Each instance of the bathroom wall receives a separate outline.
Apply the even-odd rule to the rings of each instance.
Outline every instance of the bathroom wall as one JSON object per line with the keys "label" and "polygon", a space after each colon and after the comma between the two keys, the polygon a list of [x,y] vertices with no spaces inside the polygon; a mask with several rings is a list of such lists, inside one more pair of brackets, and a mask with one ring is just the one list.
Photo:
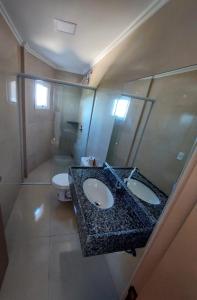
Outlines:
{"label": "bathroom wall", "polygon": [[18,109],[18,103],[10,103],[8,95],[8,83],[12,80],[16,80],[16,73],[20,71],[20,57],[19,46],[17,42],[6,23],[0,14],[0,39],[1,43],[0,52],[0,178],[0,203],[2,210],[4,225],[7,222],[15,200],[17,196],[21,179],[21,171],[20,148],[19,130]]}
{"label": "bathroom wall", "polygon": [[125,83],[124,82],[123,89],[123,93],[126,94],[132,95],[136,96],[147,97],[149,96],[149,92],[151,85],[152,81],[152,77],[150,78],[146,78],[133,81],[129,81]]}
{"label": "bathroom wall", "polygon": [[[176,182],[184,166],[190,152],[193,144],[197,136],[197,112],[196,91],[197,71],[193,71],[180,74],[154,79],[150,92],[150,97],[156,100],[145,131],[135,164],[141,171],[148,178],[165,192],[168,194],[171,192],[173,186]],[[177,156],[179,152],[183,152],[185,155],[182,160],[178,160]]]}
{"label": "bathroom wall", "polygon": [[[53,122],[54,116],[53,117],[52,87],[51,90],[51,101],[49,110],[39,110],[35,109],[35,80],[25,79],[25,97],[26,119],[26,129],[27,163],[27,171],[29,172],[45,161],[51,157],[51,140],[53,136]],[[29,53],[25,51],[25,72],[30,74],[52,78],[54,77],[54,69],[43,62]]]}
{"label": "bathroom wall", "polygon": [[36,57],[31,54],[25,50],[24,58],[25,72],[26,73],[34,75],[47,77],[50,78],[54,78],[55,70],[50,66]]}
{"label": "bathroom wall", "polygon": [[83,78],[83,76],[82,75],[69,72],[58,70],[54,70],[54,78],[60,80],[70,82],[77,83],[81,83],[81,82]]}

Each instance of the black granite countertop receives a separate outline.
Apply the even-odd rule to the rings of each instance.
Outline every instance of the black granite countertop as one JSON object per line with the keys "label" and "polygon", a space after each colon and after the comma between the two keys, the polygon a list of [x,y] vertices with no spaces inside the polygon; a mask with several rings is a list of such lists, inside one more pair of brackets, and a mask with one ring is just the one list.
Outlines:
{"label": "black granite countertop", "polygon": [[[113,252],[127,250],[133,250],[140,247],[144,247],[150,235],[155,224],[156,216],[141,203],[138,198],[131,194],[125,187],[123,180],[125,176],[124,169],[120,168],[116,168],[114,174],[109,168],[72,167],[69,171],[69,177],[71,193],[77,218],[79,233],[83,255],[87,256]],[[101,209],[89,202],[83,191],[83,182],[89,178],[96,178],[106,184],[111,191],[114,198],[114,204],[111,208],[105,209]],[[116,187],[117,180],[117,174],[120,176],[118,180],[120,189]],[[125,172],[130,172],[128,168]]]}

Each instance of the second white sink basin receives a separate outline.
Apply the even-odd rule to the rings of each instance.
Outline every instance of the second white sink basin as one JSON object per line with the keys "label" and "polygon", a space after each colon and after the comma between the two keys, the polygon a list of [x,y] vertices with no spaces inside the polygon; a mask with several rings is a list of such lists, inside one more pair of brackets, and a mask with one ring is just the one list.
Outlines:
{"label": "second white sink basin", "polygon": [[155,205],[160,204],[160,200],[157,196],[151,189],[141,182],[137,180],[133,179],[129,179],[127,183],[127,186],[132,193],[142,200],[150,204],[154,204]]}
{"label": "second white sink basin", "polygon": [[113,196],[111,192],[107,186],[101,181],[95,178],[89,178],[85,180],[83,184],[83,190],[86,196],[90,202],[99,208],[103,209],[107,209],[113,206],[114,202]]}

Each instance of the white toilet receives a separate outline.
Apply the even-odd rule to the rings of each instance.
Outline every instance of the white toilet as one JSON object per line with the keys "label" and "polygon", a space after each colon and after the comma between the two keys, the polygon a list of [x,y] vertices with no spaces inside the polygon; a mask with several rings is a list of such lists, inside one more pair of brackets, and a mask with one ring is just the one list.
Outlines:
{"label": "white toilet", "polygon": [[58,200],[63,202],[67,201],[71,201],[70,191],[69,189],[69,185],[68,174],[66,173],[56,174],[52,179],[52,185],[56,188],[57,192],[57,196]]}

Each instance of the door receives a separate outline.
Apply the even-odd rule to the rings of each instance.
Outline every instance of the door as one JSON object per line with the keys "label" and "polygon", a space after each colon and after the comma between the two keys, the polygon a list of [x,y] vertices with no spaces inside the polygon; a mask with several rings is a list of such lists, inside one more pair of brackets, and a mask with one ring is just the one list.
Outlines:
{"label": "door", "polygon": [[95,92],[93,90],[83,89],[79,109],[79,122],[77,136],[74,148],[74,158],[75,162],[79,165],[81,160],[81,157],[86,156],[86,150],[89,132],[93,107],[94,99],[94,94]]}

